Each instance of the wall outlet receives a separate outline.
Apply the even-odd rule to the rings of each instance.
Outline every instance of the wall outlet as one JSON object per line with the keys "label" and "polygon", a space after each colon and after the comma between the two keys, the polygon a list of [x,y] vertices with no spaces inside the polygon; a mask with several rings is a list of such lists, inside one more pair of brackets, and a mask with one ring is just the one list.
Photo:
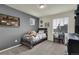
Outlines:
{"label": "wall outlet", "polygon": [[16,42],[18,42],[18,40],[13,41]]}

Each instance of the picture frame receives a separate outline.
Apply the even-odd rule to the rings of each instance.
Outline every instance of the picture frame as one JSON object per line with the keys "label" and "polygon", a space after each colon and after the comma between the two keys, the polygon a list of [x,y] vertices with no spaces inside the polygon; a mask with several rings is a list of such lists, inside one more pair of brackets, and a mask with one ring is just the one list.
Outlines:
{"label": "picture frame", "polygon": [[3,14],[0,14],[0,26],[4,26],[8,27],[6,26],[11,27],[19,27],[20,25],[20,18],[19,17],[11,16]]}
{"label": "picture frame", "polygon": [[43,24],[43,22],[44,21],[40,20],[40,23]]}
{"label": "picture frame", "polygon": [[45,25],[46,28],[49,27],[49,22],[46,22]]}
{"label": "picture frame", "polygon": [[30,25],[35,25],[35,19],[34,18],[30,18]]}

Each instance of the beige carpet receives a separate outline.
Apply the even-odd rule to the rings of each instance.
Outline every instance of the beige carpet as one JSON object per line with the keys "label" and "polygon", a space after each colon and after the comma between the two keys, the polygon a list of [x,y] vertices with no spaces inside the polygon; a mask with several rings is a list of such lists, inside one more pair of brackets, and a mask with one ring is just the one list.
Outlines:
{"label": "beige carpet", "polygon": [[49,41],[45,41],[37,45],[31,49],[27,49],[29,48],[23,45],[20,46],[6,51],[1,53],[0,54],[1,55],[64,55],[65,50],[65,46],[62,44],[54,43]]}

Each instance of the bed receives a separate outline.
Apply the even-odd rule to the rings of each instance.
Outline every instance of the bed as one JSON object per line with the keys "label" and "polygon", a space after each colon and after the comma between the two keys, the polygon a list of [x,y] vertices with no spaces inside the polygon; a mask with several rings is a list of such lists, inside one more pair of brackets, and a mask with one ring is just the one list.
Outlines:
{"label": "bed", "polygon": [[33,31],[25,33],[22,38],[21,41],[22,44],[29,47],[30,48],[31,48],[40,43],[46,40],[47,40],[47,29],[45,28],[39,28],[37,32]]}

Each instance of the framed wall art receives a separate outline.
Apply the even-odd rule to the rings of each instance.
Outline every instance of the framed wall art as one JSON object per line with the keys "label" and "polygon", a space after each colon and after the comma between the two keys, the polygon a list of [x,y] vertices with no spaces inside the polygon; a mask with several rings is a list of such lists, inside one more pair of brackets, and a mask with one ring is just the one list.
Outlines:
{"label": "framed wall art", "polygon": [[46,22],[45,25],[46,28],[50,27],[49,26],[49,22]]}
{"label": "framed wall art", "polygon": [[20,25],[20,18],[18,17],[11,16],[3,14],[0,14],[0,26],[6,26],[15,27],[19,27]]}
{"label": "framed wall art", "polygon": [[30,25],[35,25],[35,19],[34,18],[30,18]]}

